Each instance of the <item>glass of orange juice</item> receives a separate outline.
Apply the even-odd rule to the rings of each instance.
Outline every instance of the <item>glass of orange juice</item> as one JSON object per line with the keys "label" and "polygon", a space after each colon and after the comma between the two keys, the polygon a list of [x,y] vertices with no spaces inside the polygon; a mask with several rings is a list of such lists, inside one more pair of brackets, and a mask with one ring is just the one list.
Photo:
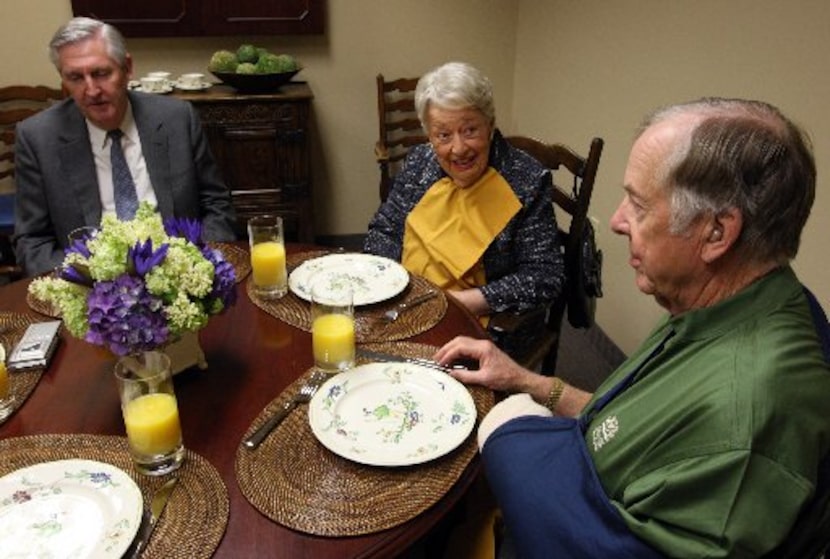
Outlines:
{"label": "glass of orange juice", "polygon": [[311,291],[312,343],[315,368],[331,375],[346,370],[354,366],[355,358],[355,327],[352,287],[344,282],[326,278],[316,281],[312,277]]}
{"label": "glass of orange juice", "polygon": [[4,347],[0,343],[0,420],[4,419],[12,413],[13,409],[14,396],[11,391],[9,375],[5,362],[5,352]]}
{"label": "glass of orange juice", "polygon": [[115,370],[129,447],[136,468],[142,473],[149,475],[163,475],[180,468],[184,457],[184,448],[178,410],[169,358],[166,354],[156,351],[148,351],[120,358],[116,364]]}
{"label": "glass of orange juice", "polygon": [[281,217],[273,215],[263,215],[251,218],[248,222],[248,231],[254,292],[259,297],[265,299],[277,299],[283,296],[287,291],[286,253],[284,244],[283,227],[283,221]]}

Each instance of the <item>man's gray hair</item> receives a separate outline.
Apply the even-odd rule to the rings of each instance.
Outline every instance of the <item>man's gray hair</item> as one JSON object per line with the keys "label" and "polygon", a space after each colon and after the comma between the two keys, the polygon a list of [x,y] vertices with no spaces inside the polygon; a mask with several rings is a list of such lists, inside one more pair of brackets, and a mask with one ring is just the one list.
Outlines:
{"label": "man's gray hair", "polygon": [[784,264],[795,257],[799,247],[801,233],[810,213],[815,195],[816,169],[810,141],[806,133],[769,103],[739,99],[705,98],[661,109],[649,116],[642,125],[640,132],[658,123],[682,117],[691,117],[688,131],[672,147],[672,151],[656,174],[660,183],[669,190],[672,210],[671,229],[672,233],[682,233],[698,218],[705,215],[716,216],[735,207],[741,212],[744,226],[735,248],[748,260]]}
{"label": "man's gray hair", "polygon": [[59,52],[62,47],[99,37],[104,39],[108,55],[123,69],[126,65],[127,52],[125,38],[116,28],[111,25],[95,19],[84,17],[75,17],[57,30],[49,44],[49,53],[50,59],[57,69],[61,70],[60,65]]}

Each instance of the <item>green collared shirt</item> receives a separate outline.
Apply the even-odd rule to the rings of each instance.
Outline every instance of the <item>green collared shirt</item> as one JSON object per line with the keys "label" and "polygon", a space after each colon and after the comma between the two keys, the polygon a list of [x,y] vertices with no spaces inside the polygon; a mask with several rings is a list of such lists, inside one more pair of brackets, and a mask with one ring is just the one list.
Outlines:
{"label": "green collared shirt", "polygon": [[[667,555],[677,557],[757,557],[773,549],[787,536],[802,506],[813,496],[817,464],[830,448],[830,376],[800,283],[789,266],[773,272],[718,305],[667,318],[652,333],[641,348],[604,382],[585,411],[590,420],[585,437],[603,487],[633,532]],[[640,365],[633,384],[598,413],[592,412],[592,402]],[[649,358],[649,353],[664,339],[665,347]]]}

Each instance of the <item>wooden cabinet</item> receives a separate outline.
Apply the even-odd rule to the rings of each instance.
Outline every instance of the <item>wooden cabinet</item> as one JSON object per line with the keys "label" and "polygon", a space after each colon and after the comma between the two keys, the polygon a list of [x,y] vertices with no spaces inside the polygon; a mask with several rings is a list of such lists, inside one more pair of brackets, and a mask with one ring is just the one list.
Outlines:
{"label": "wooden cabinet", "polygon": [[176,92],[176,96],[191,102],[198,111],[216,161],[231,192],[239,223],[239,238],[246,237],[246,220],[255,214],[274,213],[283,216],[287,241],[314,242],[312,194],[309,147],[309,114],[313,95],[307,83],[293,82],[281,87],[278,92],[266,94],[241,94],[224,85],[216,85],[206,91],[190,93]]}
{"label": "wooden cabinet", "polygon": [[287,34],[318,34],[324,32],[325,0],[142,0],[138,2],[131,0],[72,0],[73,15],[91,17],[105,21],[117,27],[125,36],[140,37],[226,35]]}

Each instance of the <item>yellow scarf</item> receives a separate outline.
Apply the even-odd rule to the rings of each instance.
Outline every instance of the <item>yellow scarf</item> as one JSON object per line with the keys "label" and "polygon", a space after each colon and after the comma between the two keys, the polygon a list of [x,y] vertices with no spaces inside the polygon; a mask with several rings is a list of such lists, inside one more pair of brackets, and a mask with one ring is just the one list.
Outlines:
{"label": "yellow scarf", "polygon": [[503,177],[491,166],[476,183],[466,188],[458,188],[448,176],[432,185],[406,219],[403,247],[402,263],[407,270],[430,280],[445,290],[459,290],[485,285],[485,275],[481,258],[488,246],[521,208],[521,204],[513,191]]}

